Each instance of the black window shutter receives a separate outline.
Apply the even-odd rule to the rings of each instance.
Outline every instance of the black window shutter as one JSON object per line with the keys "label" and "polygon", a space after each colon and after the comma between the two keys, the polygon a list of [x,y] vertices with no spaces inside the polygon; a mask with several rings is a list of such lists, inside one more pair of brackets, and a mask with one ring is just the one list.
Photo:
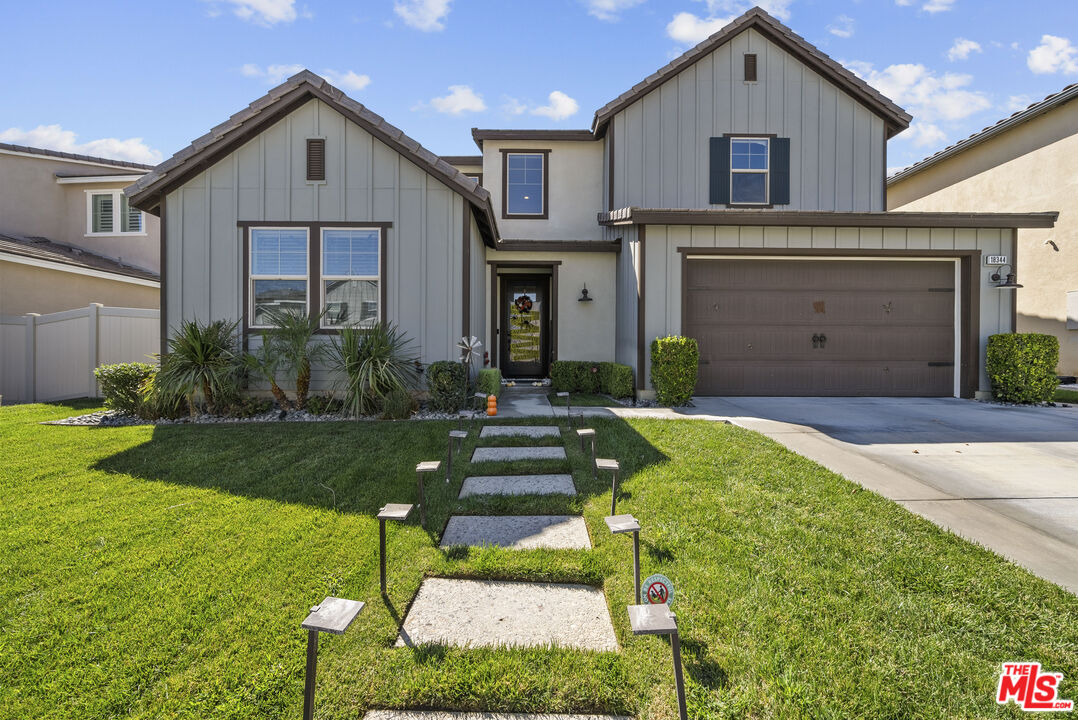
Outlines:
{"label": "black window shutter", "polygon": [[307,139],[307,181],[325,181],[325,139]]}
{"label": "black window shutter", "polygon": [[773,138],[770,142],[770,201],[772,205],[790,205],[790,138]]}
{"label": "black window shutter", "polygon": [[730,204],[730,139],[726,137],[711,137],[710,142],[710,204]]}

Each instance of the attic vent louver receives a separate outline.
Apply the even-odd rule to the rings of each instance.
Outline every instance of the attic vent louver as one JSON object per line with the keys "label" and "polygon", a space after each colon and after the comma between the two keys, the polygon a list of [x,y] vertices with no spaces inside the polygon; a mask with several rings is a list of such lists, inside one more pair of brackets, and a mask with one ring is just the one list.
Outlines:
{"label": "attic vent louver", "polygon": [[325,139],[307,139],[307,171],[306,173],[308,181],[325,181]]}
{"label": "attic vent louver", "polygon": [[744,54],[744,78],[745,82],[756,82],[758,78],[757,67],[758,67],[757,56],[756,54]]}

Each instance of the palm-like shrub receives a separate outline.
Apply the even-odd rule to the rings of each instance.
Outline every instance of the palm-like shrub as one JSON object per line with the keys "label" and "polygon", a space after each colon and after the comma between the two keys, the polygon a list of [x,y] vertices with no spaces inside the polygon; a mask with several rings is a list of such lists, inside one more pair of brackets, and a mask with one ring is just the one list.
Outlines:
{"label": "palm-like shrub", "polygon": [[377,324],[370,328],[345,327],[332,345],[329,364],[344,377],[345,410],[353,415],[371,414],[383,408],[386,396],[395,391],[406,391],[415,387],[417,380],[417,356],[412,348],[412,341],[393,324]]}
{"label": "palm-like shrub", "polygon": [[281,369],[293,374],[295,378],[295,409],[304,410],[310,386],[312,363],[325,355],[326,345],[312,342],[320,327],[321,315],[313,316],[304,312],[276,311],[271,310],[266,313],[269,317],[273,327],[264,333],[264,340],[272,346],[266,351],[276,357],[276,361]]}
{"label": "palm-like shrub", "polygon": [[282,359],[273,342],[263,332],[261,345],[255,352],[245,355],[244,361],[247,368],[260,376],[269,383],[271,392],[282,411],[292,408],[286,394],[277,383],[277,376],[281,365]]}
{"label": "palm-like shrub", "polygon": [[195,396],[200,393],[207,411],[214,412],[220,402],[226,402],[238,393],[239,373],[242,361],[237,342],[237,323],[220,320],[205,324],[193,320],[184,322],[168,341],[169,353],[160,360],[160,369],[153,381],[159,392],[166,396],[186,396],[193,414],[195,410]]}

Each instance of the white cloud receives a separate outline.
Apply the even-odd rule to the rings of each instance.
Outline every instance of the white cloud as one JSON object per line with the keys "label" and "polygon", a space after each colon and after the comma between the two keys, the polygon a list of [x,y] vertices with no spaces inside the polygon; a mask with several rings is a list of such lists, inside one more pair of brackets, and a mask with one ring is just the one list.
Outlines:
{"label": "white cloud", "polygon": [[1012,113],[1024,110],[1031,104],[1034,102],[1034,97],[1030,95],[1013,95],[1008,98],[1006,106],[1007,110]]}
{"label": "white cloud", "polygon": [[617,21],[621,12],[638,5],[646,0],[584,0],[586,6],[589,14],[601,20],[612,22]]}
{"label": "white cloud", "polygon": [[424,32],[442,31],[445,27],[445,21],[449,13],[451,0],[394,0],[394,11],[408,26]]}
{"label": "white cloud", "polygon": [[1030,70],[1037,74],[1048,74],[1060,72],[1067,74],[1073,74],[1078,73],[1078,50],[1071,43],[1069,39],[1046,34],[1041,38],[1041,44],[1030,52],[1027,59],[1027,64]]}
{"label": "white cloud", "polygon": [[[240,18],[260,25],[269,26],[282,22],[287,23],[293,22],[297,16],[295,5],[295,0],[210,0],[215,3],[221,1],[232,7],[235,15]],[[219,12],[215,7],[211,6],[211,16],[217,16]]]}
{"label": "white cloud", "polygon": [[973,79],[971,75],[952,73],[937,75],[921,64],[895,64],[878,72],[870,63],[850,62],[847,66],[886,96],[915,115],[916,121],[907,132],[898,137],[910,139],[919,147],[937,144],[946,138],[946,133],[939,123],[955,123],[992,106],[984,93],[967,89]]}
{"label": "white cloud", "polygon": [[272,85],[277,85],[283,82],[288,78],[305,69],[303,65],[297,64],[275,64],[269,65],[264,68],[256,64],[249,63],[242,66],[240,70],[241,74],[247,77],[259,78]]}
{"label": "white cloud", "polygon": [[322,74],[331,84],[341,89],[356,92],[360,91],[367,87],[371,81],[370,76],[365,74],[358,74],[351,70],[340,72],[330,69],[325,69]]}
{"label": "white cloud", "polygon": [[689,45],[698,44],[716,32],[729,23],[731,18],[713,18],[703,19],[698,16],[688,12],[677,13],[666,28],[667,35],[677,42]]}
{"label": "white cloud", "polygon": [[536,115],[544,116],[556,121],[563,120],[577,113],[579,106],[578,102],[563,92],[555,90],[550,93],[548,97],[549,102],[547,105],[536,107],[531,110],[531,114]]}
{"label": "white cloud", "polygon": [[720,16],[737,16],[747,11],[755,5],[772,15],[783,20],[789,20],[791,15],[789,7],[793,4],[794,0],[758,0],[754,2],[747,0],[702,0],[708,7],[709,18]]}
{"label": "white cloud", "polygon": [[922,7],[923,11],[933,14],[951,10],[956,0],[928,0]]}
{"label": "white cloud", "polygon": [[848,38],[854,35],[855,22],[853,18],[843,14],[837,17],[833,23],[827,27],[828,31],[835,36],[842,38]]}
{"label": "white cloud", "polygon": [[511,115],[519,115],[524,113],[527,109],[526,105],[516,98],[508,96],[503,96],[503,103],[501,107],[502,112]]}
{"label": "white cloud", "polygon": [[79,143],[75,132],[63,129],[59,124],[45,126],[40,125],[28,131],[17,128],[11,128],[0,132],[0,142],[55,150],[59,151],[155,165],[162,161],[164,155],[159,151],[148,146],[141,137],[128,139],[106,138]]}
{"label": "white cloud", "polygon": [[982,47],[978,42],[963,38],[956,38],[953,45],[948,52],[948,59],[952,61],[968,59],[973,52],[982,53]]}
{"label": "white cloud", "polygon": [[458,115],[468,112],[480,112],[488,109],[481,96],[474,92],[470,86],[464,85],[450,85],[448,95],[434,98],[430,101],[430,105],[438,112],[454,115]]}

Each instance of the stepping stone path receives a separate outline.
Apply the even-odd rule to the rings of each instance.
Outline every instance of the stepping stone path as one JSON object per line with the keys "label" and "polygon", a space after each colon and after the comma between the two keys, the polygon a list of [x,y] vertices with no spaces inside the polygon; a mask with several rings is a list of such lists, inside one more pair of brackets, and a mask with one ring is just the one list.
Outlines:
{"label": "stepping stone path", "polygon": [[444,548],[456,545],[473,546],[491,545],[512,549],[550,548],[555,549],[590,549],[591,545],[585,521],[581,516],[453,516],[447,526],[440,546]]}
{"label": "stepping stone path", "polygon": [[503,437],[526,437],[531,438],[552,437],[556,437],[560,436],[560,431],[558,427],[554,426],[503,426],[493,425],[484,427],[480,434],[480,438]]}
{"label": "stepping stone path", "polygon": [[527,460],[563,460],[567,458],[563,447],[481,447],[475,449],[471,459],[471,463],[486,462],[507,462]]}
{"label": "stepping stone path", "polygon": [[364,716],[364,720],[630,720],[629,716],[570,715],[566,714],[536,714],[514,713],[465,713],[441,711],[403,710],[371,710]]}
{"label": "stepping stone path", "polygon": [[576,489],[570,474],[551,474],[545,475],[481,476],[465,477],[459,497],[463,498],[478,495],[544,495],[557,494],[576,495]]}

